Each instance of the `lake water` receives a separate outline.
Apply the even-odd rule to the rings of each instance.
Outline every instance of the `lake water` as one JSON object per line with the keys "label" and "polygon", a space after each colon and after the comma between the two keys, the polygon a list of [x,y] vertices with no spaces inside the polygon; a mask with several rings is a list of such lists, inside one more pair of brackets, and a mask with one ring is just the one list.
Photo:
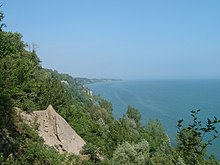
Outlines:
{"label": "lake water", "polygon": [[[178,119],[184,119],[185,123],[187,124],[191,121],[190,112],[192,110],[200,109],[199,119],[204,123],[208,118],[212,118],[215,116],[220,120],[220,80],[187,80],[183,81],[123,81],[91,84],[87,86],[92,89],[94,96],[99,94],[104,98],[112,102],[113,106],[113,113],[116,118],[121,117],[127,110],[128,104],[136,108],[141,112],[142,118],[142,124],[146,126],[146,122],[150,119],[159,119],[163,125],[168,134],[171,139],[172,144],[175,144],[175,138],[177,130],[176,126]],[[220,161],[220,137],[212,143],[214,144],[208,148],[208,154],[214,154]],[[218,126],[218,130],[220,133],[220,123]]]}

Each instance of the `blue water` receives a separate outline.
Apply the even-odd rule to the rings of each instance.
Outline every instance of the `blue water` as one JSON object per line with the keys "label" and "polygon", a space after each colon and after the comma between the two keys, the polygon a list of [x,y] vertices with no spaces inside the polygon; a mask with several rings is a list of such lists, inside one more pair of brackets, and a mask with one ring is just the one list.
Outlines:
{"label": "blue water", "polygon": [[[220,80],[187,80],[185,81],[124,81],[104,83],[91,84],[87,86],[94,92],[92,93],[96,95],[100,94],[104,98],[112,102],[113,106],[113,113],[116,118],[121,117],[127,110],[128,105],[134,106],[136,108],[141,112],[142,116],[142,124],[145,125],[149,119],[159,119],[163,125],[169,136],[171,140],[172,144],[175,144],[175,138],[177,130],[176,128],[176,124],[179,119],[184,119],[186,124],[191,121],[190,114],[190,110],[201,109],[199,116],[203,123],[209,118],[213,118],[215,116],[220,119]],[[208,154],[214,154],[220,161],[220,137],[208,148]],[[218,126],[219,133],[220,131],[220,123]]]}

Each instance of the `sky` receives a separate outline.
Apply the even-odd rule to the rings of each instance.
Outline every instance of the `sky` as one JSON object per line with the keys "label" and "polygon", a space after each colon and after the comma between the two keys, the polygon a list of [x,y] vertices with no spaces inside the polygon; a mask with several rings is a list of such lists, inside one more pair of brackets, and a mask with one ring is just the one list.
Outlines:
{"label": "sky", "polygon": [[3,10],[5,17],[4,21],[7,26],[6,31],[20,32],[23,36],[23,40],[28,43],[33,43],[38,44],[37,53],[42,62],[42,66],[48,68],[56,70],[62,73],[67,73],[75,77],[100,78],[139,79],[220,79],[220,0],[148,0],[62,0],[39,0],[35,1],[25,0],[0,0],[0,3],[4,4],[1,10]]}

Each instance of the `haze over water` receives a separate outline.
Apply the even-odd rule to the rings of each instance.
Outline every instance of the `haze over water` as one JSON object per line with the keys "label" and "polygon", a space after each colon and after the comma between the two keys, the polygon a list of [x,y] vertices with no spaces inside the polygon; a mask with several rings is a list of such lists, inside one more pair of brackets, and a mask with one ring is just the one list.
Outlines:
{"label": "haze over water", "polygon": [[[101,94],[100,95],[113,103],[113,114],[118,118],[122,116],[127,110],[127,106],[131,105],[139,109],[142,115],[142,124],[146,125],[147,120],[152,119],[159,119],[163,125],[168,134],[171,139],[172,144],[175,144],[175,138],[177,130],[176,127],[177,121],[180,119],[184,119],[186,125],[191,121],[190,110],[202,109],[199,115],[199,119],[205,124],[207,118],[212,118],[215,116],[220,119],[220,80],[191,80],[167,81],[163,81],[126,81],[106,83],[100,83],[87,85],[92,89],[95,95]],[[209,154],[213,154],[217,156],[218,159],[220,159],[220,139],[217,139],[209,149]],[[220,125],[218,125],[218,129],[220,133]]]}

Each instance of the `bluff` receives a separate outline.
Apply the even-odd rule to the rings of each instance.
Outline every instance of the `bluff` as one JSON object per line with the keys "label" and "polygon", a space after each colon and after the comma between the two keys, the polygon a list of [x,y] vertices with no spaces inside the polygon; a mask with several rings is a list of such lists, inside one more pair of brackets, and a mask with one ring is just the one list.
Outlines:
{"label": "bluff", "polygon": [[37,124],[38,128],[38,133],[40,137],[42,137],[46,145],[53,147],[60,153],[65,153],[63,152],[72,153],[80,156],[80,152],[85,143],[85,142],[71,127],[65,120],[63,117],[62,117],[57,113],[56,112],[50,104],[46,110],[37,111],[33,111],[31,114],[27,114],[27,113],[20,110],[20,109],[16,108],[17,114],[18,112],[20,116],[24,122],[30,125]]}

